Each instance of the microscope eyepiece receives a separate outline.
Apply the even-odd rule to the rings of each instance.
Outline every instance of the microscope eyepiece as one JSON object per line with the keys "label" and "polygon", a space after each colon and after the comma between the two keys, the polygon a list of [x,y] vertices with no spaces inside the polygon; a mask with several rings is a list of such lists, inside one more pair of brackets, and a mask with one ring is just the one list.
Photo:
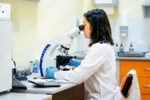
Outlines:
{"label": "microscope eyepiece", "polygon": [[84,25],[80,25],[79,28],[80,31],[83,31],[84,29]]}

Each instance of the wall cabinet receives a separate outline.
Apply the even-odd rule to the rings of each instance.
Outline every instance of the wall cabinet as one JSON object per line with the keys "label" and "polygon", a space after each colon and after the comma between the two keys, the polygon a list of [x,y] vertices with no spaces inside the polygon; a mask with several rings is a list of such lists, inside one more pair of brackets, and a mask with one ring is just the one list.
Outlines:
{"label": "wall cabinet", "polygon": [[93,1],[95,6],[116,6],[118,4],[118,0],[95,0]]}
{"label": "wall cabinet", "polygon": [[118,4],[118,0],[93,0],[93,5],[97,8],[105,10],[105,11],[108,15],[113,14],[114,14],[114,10],[115,8]]}
{"label": "wall cabinet", "polygon": [[139,84],[141,95],[141,100],[150,100],[149,97],[150,99],[150,60],[120,60],[119,67],[120,65],[120,81],[121,81],[123,77],[127,74],[129,70],[134,69],[136,70],[138,78]]}

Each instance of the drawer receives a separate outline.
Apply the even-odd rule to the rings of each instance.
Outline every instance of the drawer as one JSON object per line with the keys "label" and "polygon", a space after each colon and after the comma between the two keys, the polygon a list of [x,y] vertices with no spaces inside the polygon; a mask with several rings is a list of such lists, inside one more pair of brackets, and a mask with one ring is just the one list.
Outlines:
{"label": "drawer", "polygon": [[138,78],[140,87],[141,94],[150,94],[150,78]]}
{"label": "drawer", "polygon": [[[150,78],[138,78],[140,91],[141,94],[150,94]],[[123,77],[121,77],[121,79],[122,81]],[[150,100],[150,99],[149,98],[149,100]],[[120,82],[121,82],[121,81],[120,81]]]}
{"label": "drawer", "polygon": [[141,100],[150,100],[150,95],[141,95]]}
{"label": "drawer", "polygon": [[129,70],[134,69],[136,70],[138,76],[141,77],[150,77],[150,61],[143,61],[139,60],[141,61],[137,60],[136,61],[132,60],[129,61],[130,60],[128,60],[126,61],[120,61],[120,74],[121,76],[125,76]]}

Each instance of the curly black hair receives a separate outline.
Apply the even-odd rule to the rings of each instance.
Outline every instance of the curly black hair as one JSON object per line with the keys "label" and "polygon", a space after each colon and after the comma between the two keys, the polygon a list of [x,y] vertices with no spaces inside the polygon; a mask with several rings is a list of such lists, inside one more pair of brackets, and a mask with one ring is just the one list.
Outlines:
{"label": "curly black hair", "polygon": [[90,42],[89,46],[91,46],[96,43],[98,42],[103,43],[111,43],[109,44],[114,45],[114,43],[112,37],[111,29],[109,21],[107,16],[104,10],[100,9],[94,9],[92,10],[85,13],[84,13],[83,17],[84,16],[90,24],[91,26],[91,35]]}

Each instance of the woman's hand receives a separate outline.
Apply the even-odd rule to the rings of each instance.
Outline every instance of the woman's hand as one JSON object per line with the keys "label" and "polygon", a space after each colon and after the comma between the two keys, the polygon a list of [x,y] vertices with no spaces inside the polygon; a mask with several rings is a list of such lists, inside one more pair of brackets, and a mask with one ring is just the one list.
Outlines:
{"label": "woman's hand", "polygon": [[47,67],[46,69],[46,73],[45,78],[51,79],[55,79],[54,74],[54,73],[58,71],[59,70],[55,67]]}
{"label": "woman's hand", "polygon": [[73,59],[71,59],[68,65],[72,66],[77,67],[80,65],[81,61]]}

